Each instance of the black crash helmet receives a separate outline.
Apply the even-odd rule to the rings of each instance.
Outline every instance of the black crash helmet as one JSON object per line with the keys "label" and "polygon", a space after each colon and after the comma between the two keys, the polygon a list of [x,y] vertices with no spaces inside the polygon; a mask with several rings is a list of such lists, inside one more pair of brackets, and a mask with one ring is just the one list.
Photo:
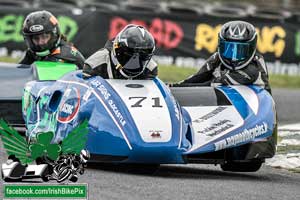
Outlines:
{"label": "black crash helmet", "polygon": [[[54,15],[47,11],[43,10],[44,11],[38,11],[30,13],[26,18],[24,22],[22,32],[25,40],[28,47],[29,48],[38,55],[41,56],[45,56],[49,54],[50,54],[51,50],[55,49],[58,45],[60,41],[60,32],[57,19]],[[32,38],[35,36],[40,35],[42,34],[49,34],[51,35],[50,40],[46,43],[48,44],[40,45],[36,45],[34,44]]]}
{"label": "black crash helmet", "polygon": [[232,21],[223,25],[219,33],[218,38],[219,39],[218,44],[218,51],[220,59],[224,66],[230,69],[230,70],[234,70],[241,69],[247,66],[254,56],[256,51],[257,37],[257,33],[255,27],[251,24],[247,22],[243,21]]}
{"label": "black crash helmet", "polygon": [[113,43],[112,58],[113,61],[120,73],[126,78],[133,78],[143,73],[152,56],[155,49],[155,42],[153,37],[144,27],[132,24],[125,27],[116,37]]}

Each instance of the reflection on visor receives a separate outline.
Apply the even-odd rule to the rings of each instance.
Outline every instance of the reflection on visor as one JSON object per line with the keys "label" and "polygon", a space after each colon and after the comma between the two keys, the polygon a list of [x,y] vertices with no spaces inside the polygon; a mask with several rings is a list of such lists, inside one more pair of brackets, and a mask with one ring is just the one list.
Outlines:
{"label": "reflection on visor", "polygon": [[151,57],[148,56],[146,60],[142,55],[141,55],[138,53],[134,53],[128,61],[123,66],[124,69],[136,71],[137,69],[137,72],[140,68],[142,70],[147,64],[149,61]]}
{"label": "reflection on visor", "polygon": [[230,42],[226,41],[220,41],[219,47],[221,56],[227,59],[234,61],[239,61],[244,60],[248,58],[252,52],[251,50],[252,46],[247,43]]}

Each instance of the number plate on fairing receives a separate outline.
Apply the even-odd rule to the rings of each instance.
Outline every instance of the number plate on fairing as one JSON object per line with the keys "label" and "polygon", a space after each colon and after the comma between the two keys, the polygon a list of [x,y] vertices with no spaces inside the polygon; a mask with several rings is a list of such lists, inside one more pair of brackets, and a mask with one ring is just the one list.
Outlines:
{"label": "number plate on fairing", "polygon": [[[112,80],[107,80],[112,87],[118,92],[118,94],[126,105],[133,118],[136,125],[143,141],[148,142],[167,142],[171,139],[172,135],[172,127],[170,115],[166,102],[159,89],[156,85],[152,80],[130,80],[132,81],[124,80]],[[133,86],[128,88],[128,85]]]}

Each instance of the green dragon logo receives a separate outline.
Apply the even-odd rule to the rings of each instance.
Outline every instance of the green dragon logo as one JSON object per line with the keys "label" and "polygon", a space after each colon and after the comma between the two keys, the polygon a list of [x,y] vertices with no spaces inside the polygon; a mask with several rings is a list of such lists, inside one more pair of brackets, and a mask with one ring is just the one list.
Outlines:
{"label": "green dragon logo", "polygon": [[[0,134],[3,145],[9,157],[13,156],[24,166],[38,160],[42,159],[43,163],[48,164],[53,170],[57,169],[62,170],[62,163],[67,159],[71,161],[69,165],[71,165],[72,161],[81,162],[80,169],[70,172],[70,176],[75,174],[79,171],[83,174],[84,163],[88,160],[84,159],[82,160],[82,152],[85,147],[87,139],[88,129],[88,121],[86,120],[71,131],[59,144],[51,143],[54,137],[54,132],[43,132],[37,133],[34,141],[28,141],[12,127],[7,124],[4,120],[0,120]],[[60,182],[67,179],[69,177],[65,176],[63,178],[56,175],[60,173],[57,170],[55,179],[50,173],[49,176],[49,181],[51,178]],[[64,169],[69,167],[64,162],[65,167]]]}

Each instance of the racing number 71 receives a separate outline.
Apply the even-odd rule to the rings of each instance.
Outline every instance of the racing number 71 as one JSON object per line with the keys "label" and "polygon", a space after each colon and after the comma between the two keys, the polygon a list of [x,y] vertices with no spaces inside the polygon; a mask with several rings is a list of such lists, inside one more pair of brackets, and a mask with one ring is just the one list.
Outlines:
{"label": "racing number 71", "polygon": [[[129,100],[133,99],[137,99],[135,103],[130,106],[132,107],[142,107],[142,102],[146,99],[148,98],[146,97],[129,97]],[[154,97],[156,98],[150,98],[153,100],[153,104],[152,107],[163,107],[160,103],[160,98],[158,97]]]}

